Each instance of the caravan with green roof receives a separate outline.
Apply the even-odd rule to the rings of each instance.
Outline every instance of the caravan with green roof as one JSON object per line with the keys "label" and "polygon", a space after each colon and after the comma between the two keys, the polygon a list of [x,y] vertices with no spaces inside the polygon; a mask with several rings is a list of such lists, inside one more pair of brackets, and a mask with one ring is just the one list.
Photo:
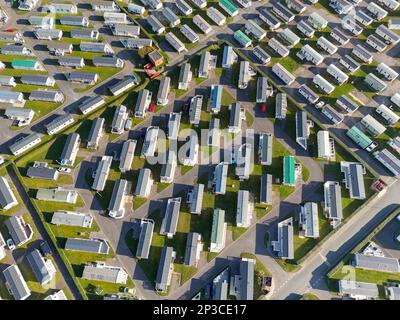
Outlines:
{"label": "caravan with green roof", "polygon": [[34,60],[24,60],[14,59],[11,64],[11,65],[14,69],[31,70],[41,70],[42,68],[39,62]]}
{"label": "caravan with green roof", "polygon": [[251,39],[244,33],[241,30],[237,30],[234,34],[234,39],[237,40],[242,47],[245,48],[249,47],[252,43]]}
{"label": "caravan with green roof", "polygon": [[236,16],[237,15],[239,11],[230,1],[226,0],[219,0],[219,6],[225,11],[232,17]]}
{"label": "caravan with green roof", "polygon": [[293,156],[285,156],[283,160],[283,185],[291,186],[295,186],[296,179],[295,168],[295,157]]}
{"label": "caravan with green roof", "polygon": [[212,229],[211,234],[210,245],[210,249],[209,247],[210,252],[214,252],[217,253],[223,250],[225,246],[227,224],[225,221],[225,211],[221,209],[217,208],[215,208],[213,214]]}
{"label": "caravan with green roof", "polygon": [[346,134],[347,136],[363,149],[364,149],[369,152],[370,152],[375,149],[378,145],[374,142],[364,133],[358,128],[354,126],[348,130]]}

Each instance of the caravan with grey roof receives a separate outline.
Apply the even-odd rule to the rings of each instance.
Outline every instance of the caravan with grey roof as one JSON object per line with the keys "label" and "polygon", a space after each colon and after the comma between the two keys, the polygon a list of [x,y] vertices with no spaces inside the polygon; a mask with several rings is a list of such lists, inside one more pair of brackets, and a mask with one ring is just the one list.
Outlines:
{"label": "caravan with grey roof", "polygon": [[146,198],[150,195],[151,189],[154,182],[151,171],[149,168],[141,168],[139,172],[139,174],[135,191],[135,196],[139,197]]}
{"label": "caravan with grey roof", "polygon": [[54,212],[51,221],[52,224],[60,226],[69,226],[85,228],[91,228],[93,221],[93,217],[88,212],[88,214],[69,211],[59,210]]}
{"label": "caravan with grey roof", "polygon": [[97,30],[87,29],[79,29],[73,28],[72,30],[71,28],[70,34],[71,38],[76,39],[86,39],[97,40],[99,36],[99,32]]}
{"label": "caravan with grey roof", "polygon": [[11,238],[17,247],[18,247],[26,243],[32,239],[33,237],[34,232],[32,228],[29,224],[25,222],[23,216],[20,216],[14,215],[10,217],[5,221],[5,226],[6,226]]}
{"label": "caravan with grey roof", "polygon": [[236,223],[237,228],[238,227],[247,228],[250,226],[253,216],[253,210],[250,198],[250,194],[249,191],[245,190],[238,190],[237,197]]}
{"label": "caravan with grey roof", "polygon": [[113,189],[110,201],[108,207],[108,213],[110,217],[117,219],[121,219],[124,217],[125,213],[125,205],[126,197],[129,191],[128,190],[128,181],[124,179],[118,179],[115,183]]}
{"label": "caravan with grey roof", "polygon": [[176,252],[174,251],[173,247],[164,246],[161,252],[160,261],[158,267],[155,284],[155,288],[157,292],[167,292],[171,282],[172,274],[174,266],[173,262],[176,256]]}
{"label": "caravan with grey roof", "polygon": [[382,92],[383,91],[387,88],[387,84],[372,73],[370,73],[364,78],[364,82],[372,89],[378,92]]}
{"label": "caravan with grey roof", "polygon": [[259,13],[259,18],[268,25],[269,29],[273,31],[279,28],[281,24],[281,22],[270,12],[269,8],[260,8]]}
{"label": "caravan with grey roof", "polygon": [[273,251],[277,253],[278,257],[285,259],[294,259],[294,241],[293,218],[291,217],[278,223],[278,237],[276,241],[272,241],[272,245]]}
{"label": "caravan with grey roof", "polygon": [[3,211],[6,211],[19,204],[15,196],[13,191],[10,186],[9,183],[5,177],[0,177],[0,205]]}
{"label": "caravan with grey roof", "polygon": [[135,38],[139,36],[140,34],[140,27],[136,25],[132,25],[117,23],[115,24],[109,25],[110,28],[113,35],[118,36],[133,37]]}
{"label": "caravan with grey roof", "polygon": [[340,161],[340,169],[344,176],[344,180],[345,186],[349,191],[350,198],[362,200],[366,198],[366,195],[363,175],[365,174],[365,169],[360,163],[354,162]]}
{"label": "caravan with grey roof", "polygon": [[84,267],[82,275],[82,279],[92,280],[111,283],[116,284],[126,284],[128,280],[128,275],[123,268],[114,266],[109,266],[102,262],[98,262],[96,263],[86,263]]}
{"label": "caravan with grey roof", "polygon": [[98,108],[102,106],[105,102],[104,98],[101,96],[94,96],[88,98],[83,102],[80,104],[79,109],[81,113],[85,115]]}
{"label": "caravan with grey roof", "polygon": [[40,101],[55,102],[60,103],[64,101],[64,95],[61,91],[47,90],[32,90],[30,94],[28,99],[32,101]]}
{"label": "caravan with grey roof", "polygon": [[122,134],[124,131],[125,127],[125,123],[128,118],[128,112],[126,106],[122,105],[118,105],[115,109],[114,115],[112,120],[111,129],[111,133],[116,134]]}
{"label": "caravan with grey roof", "polygon": [[137,82],[133,79],[130,77],[128,77],[119,81],[115,84],[110,86],[109,89],[113,96],[115,96],[119,95],[128,90],[137,84]]}
{"label": "caravan with grey roof", "polygon": [[56,187],[58,188],[48,189],[40,188],[37,190],[36,197],[37,200],[55,202],[74,204],[77,202],[78,196],[78,191],[74,190],[65,189],[61,187]]}
{"label": "caravan with grey roof", "polygon": [[61,39],[63,35],[63,31],[58,29],[48,29],[41,28],[37,29],[33,32],[36,38],[36,39],[43,40],[61,40]]}
{"label": "caravan with grey roof", "polygon": [[338,85],[342,85],[344,83],[348,81],[349,77],[341,70],[334,64],[330,64],[326,70],[328,74],[334,78]]}
{"label": "caravan with grey roof", "polygon": [[16,107],[7,107],[5,111],[4,116],[9,119],[10,119],[16,122],[17,127],[25,126],[31,123],[32,120],[35,114],[35,112],[31,109]]}
{"label": "caravan with grey roof", "polygon": [[272,49],[279,55],[282,57],[285,57],[289,55],[290,51],[287,47],[280,43],[277,39],[273,38],[271,38],[268,42],[268,46]]}
{"label": "caravan with grey roof", "polygon": [[108,53],[114,53],[114,51],[110,45],[106,43],[102,42],[84,42],[82,40],[79,46],[81,51],[85,52],[89,52]]}
{"label": "caravan with grey roof", "polygon": [[52,135],[60,131],[65,128],[71,124],[75,121],[73,117],[69,114],[63,114],[65,115],[60,115],[58,116],[52,121],[46,125],[45,124],[46,131],[48,135]]}
{"label": "caravan with grey roof", "polygon": [[125,141],[124,140],[120,157],[120,161],[119,168],[122,173],[125,173],[131,170],[135,153],[137,142],[138,141],[130,139]]}
{"label": "caravan with grey roof", "polygon": [[108,255],[110,247],[109,246],[106,240],[100,239],[94,239],[74,238],[67,238],[64,249],[68,251],[74,251],[91,253]]}
{"label": "caravan with grey roof", "polygon": [[383,104],[382,104],[378,106],[375,111],[376,113],[381,115],[386,121],[388,125],[394,125],[400,120],[400,116],[399,116],[390,108]]}
{"label": "caravan with grey roof", "polygon": [[92,61],[94,66],[99,67],[106,67],[123,68],[124,66],[124,62],[122,59],[115,57],[102,57],[96,56],[98,57],[93,57]]}
{"label": "caravan with grey roof", "polygon": [[3,275],[5,279],[5,284],[7,288],[15,300],[26,300],[32,294],[19,268],[15,263],[3,270]]}
{"label": "caravan with grey roof", "polygon": [[157,126],[149,126],[151,127],[147,127],[144,141],[141,152],[141,157],[153,157],[155,154],[157,146],[157,142],[159,131],[159,127]]}
{"label": "caravan with grey roof", "polygon": [[299,236],[302,237],[317,239],[319,238],[319,225],[318,208],[318,204],[314,202],[306,202],[301,206],[301,210],[299,214]]}
{"label": "caravan with grey roof", "polygon": [[184,36],[191,42],[189,43],[194,43],[198,42],[200,38],[199,37],[195,31],[186,24],[183,24],[180,30],[183,36]]}
{"label": "caravan with grey roof", "polygon": [[197,14],[193,17],[192,22],[205,34],[207,34],[211,32],[212,31],[212,27],[211,26],[201,15]]}
{"label": "caravan with grey roof", "polygon": [[376,50],[381,53],[382,52],[385,50],[386,50],[387,46],[385,42],[381,40],[376,36],[373,34],[371,34],[367,37],[366,42],[366,43]]}
{"label": "caravan with grey roof", "polygon": [[94,191],[100,192],[104,190],[105,186],[109,173],[113,158],[110,156],[103,156],[100,161],[95,172],[94,173],[94,180],[91,187]]}
{"label": "caravan with grey roof", "polygon": [[139,259],[148,259],[153,235],[154,225],[154,221],[150,219],[142,219],[140,225],[141,228],[136,253],[136,257]]}
{"label": "caravan with grey roof", "polygon": [[184,260],[184,264],[188,266],[197,266],[198,263],[200,259],[200,255],[202,247],[201,240],[201,234],[196,232],[189,232],[188,234],[185,251]]}
{"label": "caravan with grey roof", "polygon": [[13,155],[18,155],[30,149],[41,142],[41,135],[37,133],[32,133],[30,134],[17,140],[8,147]]}
{"label": "caravan with grey roof", "polygon": [[81,16],[72,16],[62,15],[59,20],[61,25],[76,26],[88,27],[89,25],[89,21],[87,17]]}
{"label": "caravan with grey roof", "polygon": [[90,85],[94,85],[99,79],[99,75],[97,73],[81,72],[69,72],[64,74],[67,80],[72,82],[75,83],[85,83]]}
{"label": "caravan with grey roof", "polygon": [[279,31],[278,36],[286,42],[289,46],[289,48],[291,48],[297,45],[300,41],[300,37],[299,37],[292,31],[288,28],[284,28],[280,33]]}
{"label": "caravan with grey roof", "polygon": [[55,80],[53,77],[44,75],[36,75],[24,74],[20,79],[20,81],[24,84],[34,85],[41,86],[53,87],[55,84]]}
{"label": "caravan with grey roof", "polygon": [[180,70],[178,82],[178,89],[183,90],[187,90],[190,82],[192,80],[192,76],[191,65],[188,63],[184,63],[180,68]]}
{"label": "caravan with grey roof", "polygon": [[79,68],[83,68],[85,65],[84,59],[81,57],[75,57],[65,56],[61,56],[60,58],[59,56],[58,62],[61,66],[68,67]]}
{"label": "caravan with grey roof", "polygon": [[164,77],[160,82],[160,83],[157,95],[157,105],[159,105],[164,106],[168,104],[168,98],[170,90],[170,88],[171,78],[167,76],[168,77]]}
{"label": "caravan with grey roof", "polygon": [[152,93],[149,90],[145,89],[139,92],[135,107],[135,115],[134,113],[135,118],[143,118],[145,117],[150,105],[152,97]]}
{"label": "caravan with grey roof", "polygon": [[56,272],[55,267],[51,259],[44,258],[38,249],[34,249],[29,253],[28,253],[26,257],[29,264],[33,272],[38,283],[39,283],[43,286],[47,284],[54,279]]}
{"label": "caravan with grey roof", "polygon": [[326,216],[329,220],[331,225],[334,229],[341,224],[343,217],[342,203],[341,188],[339,182],[333,181],[326,181],[324,184],[324,193],[323,210]]}
{"label": "caravan with grey roof", "polygon": [[75,163],[81,141],[80,135],[77,133],[73,132],[69,134],[68,134],[59,162],[61,165],[68,166],[73,166]]}
{"label": "caravan with grey roof", "polygon": [[165,31],[165,27],[163,25],[160,21],[160,20],[155,17],[154,15],[150,15],[149,17],[148,15],[147,21],[151,28],[154,33],[160,34],[164,32]]}
{"label": "caravan with grey roof", "polygon": [[178,197],[176,198],[172,198],[168,199],[163,218],[160,230],[160,234],[162,235],[166,235],[168,239],[172,239],[175,234],[176,234],[179,217],[181,203],[181,199],[182,198]]}

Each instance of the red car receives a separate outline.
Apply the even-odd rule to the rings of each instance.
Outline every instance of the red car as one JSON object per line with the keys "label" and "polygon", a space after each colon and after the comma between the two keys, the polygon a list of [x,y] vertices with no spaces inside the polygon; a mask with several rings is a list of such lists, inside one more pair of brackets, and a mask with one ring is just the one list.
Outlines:
{"label": "red car", "polygon": [[149,107],[149,111],[151,112],[155,112],[154,111],[156,107],[157,106],[153,103],[151,103]]}
{"label": "red car", "polygon": [[16,32],[16,30],[14,29],[8,29],[4,30],[4,32]]}
{"label": "red car", "polygon": [[262,112],[265,113],[267,109],[267,107],[264,103],[262,106]]}

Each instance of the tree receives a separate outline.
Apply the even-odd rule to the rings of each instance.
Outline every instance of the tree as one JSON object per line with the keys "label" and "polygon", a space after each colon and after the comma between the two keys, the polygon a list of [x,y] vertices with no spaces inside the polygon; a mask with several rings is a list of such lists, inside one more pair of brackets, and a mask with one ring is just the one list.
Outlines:
{"label": "tree", "polygon": [[154,48],[151,46],[147,46],[143,47],[138,50],[138,54],[141,59],[144,59],[146,56],[148,54],[153,51],[154,51]]}

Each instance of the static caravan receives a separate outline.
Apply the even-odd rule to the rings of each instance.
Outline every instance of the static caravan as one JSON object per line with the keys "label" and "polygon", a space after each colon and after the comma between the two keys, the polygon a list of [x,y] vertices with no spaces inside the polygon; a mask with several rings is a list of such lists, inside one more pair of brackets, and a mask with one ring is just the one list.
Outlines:
{"label": "static caravan", "polygon": [[290,85],[295,81],[295,77],[286,69],[279,63],[276,63],[272,68],[272,70],[277,77],[283,81],[286,85]]}
{"label": "static caravan", "polygon": [[372,34],[368,36],[366,40],[366,43],[379,52],[383,52],[387,47],[386,43],[382,41],[377,37],[373,34]]}
{"label": "static caravan", "polygon": [[154,33],[160,34],[164,32],[165,31],[165,27],[163,25],[154,15],[151,15],[147,17],[147,21],[151,28]]}
{"label": "static caravan", "polygon": [[230,16],[232,17],[236,16],[239,12],[238,8],[237,8],[228,0],[219,0],[218,3],[221,8]]}
{"label": "static caravan", "polygon": [[285,7],[282,3],[277,2],[273,4],[272,5],[272,10],[275,15],[286,23],[288,23],[294,20],[295,16],[290,10]]}
{"label": "static caravan", "polygon": [[192,22],[205,34],[207,34],[211,32],[212,31],[212,27],[211,26],[203,17],[198,14],[193,17]]}
{"label": "static caravan", "polygon": [[357,71],[360,67],[361,65],[351,57],[348,55],[344,55],[339,61],[339,63],[351,73],[353,73]]}
{"label": "static caravan", "polygon": [[355,35],[359,35],[362,33],[363,29],[360,25],[359,26],[353,17],[354,16],[346,15],[342,20],[342,27]]}
{"label": "static caravan", "polygon": [[331,120],[334,125],[340,124],[344,119],[344,116],[328,104],[324,106],[324,107],[321,111],[321,113],[325,115],[329,120]]}
{"label": "static caravan", "polygon": [[308,38],[314,37],[315,31],[305,20],[302,20],[298,23],[297,23],[296,27],[302,34]]}
{"label": "static caravan", "polygon": [[298,92],[309,102],[314,104],[318,101],[319,97],[318,94],[317,94],[305,84],[304,84],[299,87]]}
{"label": "static caravan", "polygon": [[332,29],[331,33],[330,31],[330,36],[334,39],[340,44],[342,45],[346,45],[350,40],[350,38],[343,33],[339,28],[334,28],[336,29]]}
{"label": "static caravan", "polygon": [[250,0],[236,0],[236,2],[237,2],[245,8],[248,8],[252,6],[252,1]]}
{"label": "static caravan", "polygon": [[376,0],[376,2],[380,5],[384,6],[390,10],[397,10],[399,8],[400,4],[398,1],[394,0]]}
{"label": "static caravan", "polygon": [[391,98],[392,99],[390,99],[392,103],[394,103],[399,109],[400,107],[400,95],[399,93],[395,93]]}
{"label": "static caravan", "polygon": [[382,134],[386,131],[386,127],[383,125],[373,117],[372,116],[371,114],[368,114],[361,119],[360,122],[363,126],[370,134],[374,136],[378,136]]}
{"label": "static caravan", "polygon": [[209,7],[207,10],[207,17],[208,17],[215,23],[220,26],[224,25],[226,23],[226,19],[224,15],[214,7]]}
{"label": "static caravan", "polygon": [[272,49],[279,55],[282,57],[285,57],[289,55],[290,51],[289,49],[282,44],[277,40],[275,38],[271,38],[268,42],[268,46]]}
{"label": "static caravan", "polygon": [[207,1],[205,0],[191,0],[191,2],[193,2],[197,7],[201,9],[206,7],[207,5]]}
{"label": "static caravan", "polygon": [[266,33],[265,30],[260,27],[254,20],[248,19],[250,20],[246,20],[245,27],[247,31],[253,35],[256,39],[261,40],[266,37]]}
{"label": "static caravan", "polygon": [[337,47],[324,37],[322,36],[320,37],[319,37],[317,41],[317,45],[326,51],[330,54],[332,55],[336,53],[338,49]]}
{"label": "static caravan", "polygon": [[190,43],[195,43],[199,41],[199,37],[194,30],[189,27],[188,25],[184,24],[181,28],[180,30],[183,35],[188,39]]}
{"label": "static caravan", "polygon": [[377,72],[383,76],[386,80],[391,81],[395,80],[398,76],[399,74],[389,66],[382,62],[383,63],[378,64],[377,69],[376,67]]}
{"label": "static caravan", "polygon": [[191,14],[192,14],[193,10],[187,2],[183,0],[176,0],[175,4],[178,9],[183,15],[187,16]]}
{"label": "static caravan", "polygon": [[239,89],[245,89],[248,87],[248,83],[250,79],[250,66],[248,61],[241,61],[240,64],[239,77],[238,81],[238,85]]}
{"label": "static caravan", "polygon": [[129,23],[129,21],[126,14],[125,13],[117,12],[104,12],[103,16],[105,25],[109,25],[118,23],[127,24]]}
{"label": "static caravan", "polygon": [[385,105],[383,104],[382,104],[376,109],[376,113],[380,115],[386,120],[389,125],[393,125],[397,123],[400,119],[400,118],[395,112]]}
{"label": "static caravan", "polygon": [[264,50],[259,46],[255,46],[257,47],[254,47],[253,51],[252,51],[254,55],[261,63],[265,65],[266,64],[270,62],[271,58],[271,56]]}
{"label": "static caravan", "polygon": [[375,20],[372,18],[361,9],[360,9],[358,10],[357,10],[354,16],[354,19],[359,23],[365,27],[370,25]]}
{"label": "static caravan", "polygon": [[142,6],[137,5],[133,3],[129,3],[127,7],[127,11],[133,14],[139,15],[143,15],[145,12],[145,8]]}
{"label": "static caravan", "polygon": [[252,45],[252,42],[250,38],[244,33],[240,30],[236,30],[234,34],[234,39],[242,46],[240,47],[246,48]]}
{"label": "static caravan", "polygon": [[371,64],[373,60],[373,55],[369,52],[362,46],[359,44],[355,46],[352,51],[353,56],[357,57],[358,59],[364,63]]}
{"label": "static caravan", "polygon": [[134,49],[139,49],[143,47],[152,46],[152,39],[138,38],[131,38],[127,39],[119,39],[119,40],[125,48]]}
{"label": "static caravan", "polygon": [[166,35],[165,40],[179,53],[183,52],[186,48],[184,44],[176,37],[176,35],[171,32],[168,32]]}
{"label": "static caravan", "polygon": [[391,30],[400,30],[400,18],[391,18],[390,20],[389,18],[388,24],[388,28]]}
{"label": "static caravan", "polygon": [[259,18],[267,24],[270,30],[275,30],[279,28],[281,24],[281,23],[269,10],[269,8],[261,8],[259,11]]}
{"label": "static caravan", "polygon": [[181,23],[180,19],[170,8],[166,7],[167,8],[164,8],[162,12],[164,17],[168,22],[169,23],[169,27],[173,28]]}
{"label": "static caravan", "polygon": [[292,10],[298,14],[302,13],[306,10],[306,6],[299,1],[297,0],[285,0],[285,2],[288,8]]}
{"label": "static caravan", "polygon": [[313,83],[324,92],[324,93],[329,95],[331,93],[335,90],[335,86],[334,86],[330,83],[324,78],[320,75],[319,74],[315,75],[313,79]]}
{"label": "static caravan", "polygon": [[41,28],[37,29],[33,32],[36,38],[40,40],[61,40],[63,34],[62,30],[54,29],[44,29]]}
{"label": "static caravan", "polygon": [[380,92],[386,89],[387,88],[387,84],[383,81],[381,80],[373,74],[371,73],[369,73],[365,78],[364,80],[367,85],[372,89],[376,91]]}
{"label": "static caravan", "polygon": [[351,99],[347,96],[345,95],[341,95],[336,101],[336,105],[343,110],[349,114],[351,114],[357,110],[359,106]]}
{"label": "static caravan", "polygon": [[398,43],[400,39],[400,36],[391,30],[390,30],[384,25],[382,24],[378,26],[375,31],[377,35],[383,38],[388,44],[392,44],[394,45]]}
{"label": "static caravan", "polygon": [[328,21],[321,16],[316,12],[312,12],[309,16],[307,21],[311,26],[317,30],[321,30],[326,28],[328,25]]}
{"label": "static caravan", "polygon": [[140,0],[145,7],[148,7],[152,9],[153,10],[158,10],[162,8],[163,6],[163,4],[161,0]]}
{"label": "static caravan", "polygon": [[329,6],[333,8],[338,14],[348,14],[354,7],[349,1],[345,0],[330,0]]}
{"label": "static caravan", "polygon": [[283,29],[279,34],[278,32],[279,37],[285,41],[288,45],[290,49],[291,48],[295,46],[300,42],[300,38],[293,32],[288,28]]}
{"label": "static caravan", "polygon": [[341,70],[335,65],[334,64],[330,64],[327,69],[327,73],[334,79],[338,85],[342,85],[344,83],[348,81],[349,77]]}
{"label": "static caravan", "polygon": [[367,8],[366,8],[373,18],[379,20],[379,21],[385,18],[388,14],[388,12],[375,3],[374,2],[370,2],[367,6]]}
{"label": "static caravan", "polygon": [[318,65],[322,63],[324,59],[322,55],[321,55],[315,50],[310,46],[307,43],[306,45],[302,47],[300,51],[297,52],[296,56],[302,60],[305,60],[316,65]]}

